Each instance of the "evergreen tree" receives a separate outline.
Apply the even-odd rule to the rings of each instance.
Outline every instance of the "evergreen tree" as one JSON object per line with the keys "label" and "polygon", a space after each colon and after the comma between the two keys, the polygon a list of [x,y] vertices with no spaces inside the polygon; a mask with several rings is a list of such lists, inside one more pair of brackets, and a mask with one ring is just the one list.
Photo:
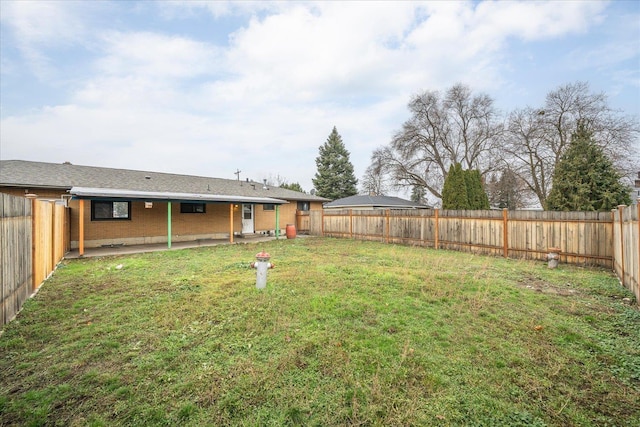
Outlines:
{"label": "evergreen tree", "polygon": [[488,197],[483,187],[481,176],[479,170],[465,170],[464,173],[467,196],[469,207],[468,209],[478,210],[489,209],[490,207]]}
{"label": "evergreen tree", "polygon": [[467,192],[465,178],[465,174],[460,164],[456,163],[457,164],[451,165],[443,186],[442,197],[442,209],[469,209],[470,207]]}
{"label": "evergreen tree", "polygon": [[422,204],[425,205],[426,203],[425,198],[426,192],[424,187],[416,185],[413,185],[410,200],[416,203]]}
{"label": "evergreen tree", "polygon": [[287,189],[300,192],[302,193],[306,193],[305,192],[299,183],[295,182],[297,183],[290,183],[292,184],[287,183],[281,184],[280,187],[281,188]]}
{"label": "evergreen tree", "polygon": [[486,186],[486,190],[489,198],[490,206],[499,207],[500,203],[499,184],[498,178],[497,178],[496,174],[492,172],[490,175],[489,180]]}
{"label": "evergreen tree", "polygon": [[357,180],[354,174],[354,169],[349,159],[350,154],[343,143],[335,125],[327,140],[323,145],[319,147],[319,155],[316,159],[317,171],[312,181],[315,187],[318,196],[328,198],[333,200],[358,194],[357,193]]}
{"label": "evergreen tree", "polygon": [[615,169],[612,162],[594,140],[591,132],[587,128],[584,122],[579,122],[576,131],[572,136],[570,145],[556,167],[553,177],[552,188],[546,201],[546,209],[560,211],[608,211],[621,204],[631,204],[629,191],[620,181],[621,176]]}
{"label": "evergreen tree", "polygon": [[503,209],[514,210],[522,206],[522,193],[519,189],[518,177],[516,175],[510,168],[506,168],[502,172],[499,180],[492,184],[493,185],[492,204],[497,207]]}

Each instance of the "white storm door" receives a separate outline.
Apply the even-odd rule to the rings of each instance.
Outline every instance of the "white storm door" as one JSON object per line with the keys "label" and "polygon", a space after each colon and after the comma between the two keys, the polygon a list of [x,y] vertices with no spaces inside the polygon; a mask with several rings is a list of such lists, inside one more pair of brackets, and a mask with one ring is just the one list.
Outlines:
{"label": "white storm door", "polygon": [[242,204],[242,233],[245,234],[254,233],[255,229],[254,228],[254,205],[246,204]]}

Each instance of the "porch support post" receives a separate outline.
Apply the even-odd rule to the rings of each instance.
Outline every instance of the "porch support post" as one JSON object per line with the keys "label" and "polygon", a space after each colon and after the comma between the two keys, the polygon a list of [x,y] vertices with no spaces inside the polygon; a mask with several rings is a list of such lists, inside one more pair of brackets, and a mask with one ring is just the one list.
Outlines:
{"label": "porch support post", "polygon": [[85,200],[80,198],[79,203],[79,243],[78,241],[79,247],[79,256],[83,257],[84,253],[84,204]]}
{"label": "porch support post", "polygon": [[233,243],[234,235],[233,223],[234,217],[233,212],[234,204],[232,203],[231,202],[229,206],[230,208],[230,213],[229,211],[230,217],[229,223],[230,231],[229,242],[232,243]]}
{"label": "porch support post", "polygon": [[172,214],[172,204],[169,200],[167,203],[168,208],[167,215],[167,222],[168,242],[168,247],[170,250],[171,246],[172,228],[172,222],[171,218]]}
{"label": "porch support post", "polygon": [[280,234],[279,223],[279,209],[280,205],[275,205],[275,210],[276,210],[275,214],[276,218],[275,233],[277,239],[278,239]]}

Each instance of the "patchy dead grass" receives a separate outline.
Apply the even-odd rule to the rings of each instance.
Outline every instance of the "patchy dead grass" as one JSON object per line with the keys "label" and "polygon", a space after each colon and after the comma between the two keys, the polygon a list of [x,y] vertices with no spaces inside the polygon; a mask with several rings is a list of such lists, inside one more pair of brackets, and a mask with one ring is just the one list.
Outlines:
{"label": "patchy dead grass", "polygon": [[[634,426],[640,424],[640,316],[637,309],[621,302],[630,295],[610,272],[569,266],[550,271],[545,264],[359,241],[307,238],[249,245],[238,245],[65,262],[0,337],[0,425],[339,425]],[[255,271],[247,267],[257,251],[270,251],[277,268],[269,272],[269,286],[262,291],[255,290]]]}

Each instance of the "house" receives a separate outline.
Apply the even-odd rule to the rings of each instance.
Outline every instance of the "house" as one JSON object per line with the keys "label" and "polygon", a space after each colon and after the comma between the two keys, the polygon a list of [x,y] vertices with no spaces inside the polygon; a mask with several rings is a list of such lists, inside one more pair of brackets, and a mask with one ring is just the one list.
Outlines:
{"label": "house", "polygon": [[358,195],[357,195],[335,200],[324,204],[324,209],[352,209],[363,210],[386,209],[429,209],[429,206],[417,203],[397,197],[383,196]]}
{"label": "house", "polygon": [[321,210],[325,198],[247,180],[238,180],[121,169],[74,165],[67,162],[60,164],[14,160],[0,161],[0,192],[16,195],[34,194],[38,198],[65,204],[69,209],[69,227],[71,248],[83,252],[85,247],[162,243],[176,241],[193,241],[203,239],[229,239],[232,243],[234,236],[261,233],[280,234],[287,224],[296,224],[297,216],[311,210]]}

